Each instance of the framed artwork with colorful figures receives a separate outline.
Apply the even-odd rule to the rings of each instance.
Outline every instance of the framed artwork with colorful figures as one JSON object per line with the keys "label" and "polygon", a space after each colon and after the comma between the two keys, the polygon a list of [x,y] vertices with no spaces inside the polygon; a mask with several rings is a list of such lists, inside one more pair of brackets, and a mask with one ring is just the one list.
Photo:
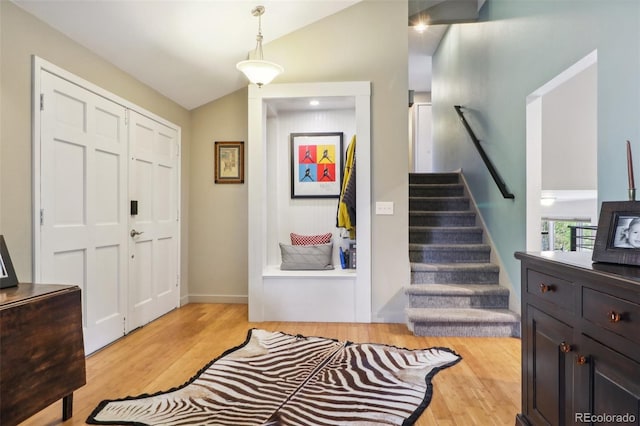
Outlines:
{"label": "framed artwork with colorful figures", "polygon": [[332,132],[330,133],[294,133],[290,134],[291,148],[291,198],[339,198],[341,189],[344,158],[343,143],[343,132]]}

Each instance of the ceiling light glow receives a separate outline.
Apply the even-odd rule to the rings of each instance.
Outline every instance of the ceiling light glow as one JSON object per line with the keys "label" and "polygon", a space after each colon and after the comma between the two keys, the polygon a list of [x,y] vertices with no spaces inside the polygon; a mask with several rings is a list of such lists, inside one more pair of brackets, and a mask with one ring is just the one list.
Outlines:
{"label": "ceiling light glow", "polygon": [[413,27],[415,31],[419,32],[417,33],[422,33],[428,29],[428,25],[424,23],[420,22]]}

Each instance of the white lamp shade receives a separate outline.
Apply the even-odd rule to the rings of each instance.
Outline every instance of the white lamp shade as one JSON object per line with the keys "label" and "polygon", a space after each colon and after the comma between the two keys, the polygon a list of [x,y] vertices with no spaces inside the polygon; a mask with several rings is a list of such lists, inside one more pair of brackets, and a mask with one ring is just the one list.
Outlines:
{"label": "white lamp shade", "polygon": [[251,83],[261,86],[269,83],[277,76],[284,71],[283,67],[275,63],[263,60],[247,60],[239,62],[236,66],[237,69],[244,73]]}

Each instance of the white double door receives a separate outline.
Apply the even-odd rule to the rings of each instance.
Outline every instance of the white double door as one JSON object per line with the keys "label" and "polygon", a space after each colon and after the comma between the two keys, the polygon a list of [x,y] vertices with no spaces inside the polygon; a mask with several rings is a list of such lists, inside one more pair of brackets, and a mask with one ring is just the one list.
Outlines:
{"label": "white double door", "polygon": [[33,147],[38,151],[39,165],[35,164],[36,198],[40,208],[39,227],[36,233],[35,277],[38,282],[75,284],[82,288],[85,352],[90,353],[179,306],[179,196],[179,133],[176,129],[140,114],[85,88],[43,70],[40,74],[41,107],[39,112],[40,132],[39,146]]}

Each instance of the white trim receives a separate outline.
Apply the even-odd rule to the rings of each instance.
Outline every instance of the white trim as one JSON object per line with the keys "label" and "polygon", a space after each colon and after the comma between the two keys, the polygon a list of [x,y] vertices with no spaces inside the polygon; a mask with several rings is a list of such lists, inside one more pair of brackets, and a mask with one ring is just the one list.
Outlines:
{"label": "white trim", "polygon": [[263,277],[298,277],[302,278],[307,277],[312,277],[321,279],[325,278],[329,279],[337,277],[346,278],[356,278],[356,269],[341,269],[337,267],[331,270],[283,270],[277,265],[267,265],[263,270]]}
{"label": "white trim", "polygon": [[547,94],[568,81],[591,66],[597,63],[598,59],[597,50],[594,50],[583,58],[578,61],[549,81],[534,91],[526,97],[526,102],[528,103]]}
{"label": "white trim", "polygon": [[370,176],[371,154],[370,105],[371,82],[326,82],[315,83],[272,84],[261,88],[251,85],[248,91],[248,134],[247,161],[248,209],[250,213],[248,223],[248,269],[249,291],[249,321],[264,321],[263,296],[264,273],[267,268],[265,243],[267,235],[266,213],[267,205],[266,170],[265,166],[266,150],[265,146],[267,105],[268,99],[287,98],[346,96],[355,97],[358,168],[356,172],[357,196],[357,213],[358,265],[355,277],[356,289],[355,320],[359,322],[371,322],[371,181]]}

